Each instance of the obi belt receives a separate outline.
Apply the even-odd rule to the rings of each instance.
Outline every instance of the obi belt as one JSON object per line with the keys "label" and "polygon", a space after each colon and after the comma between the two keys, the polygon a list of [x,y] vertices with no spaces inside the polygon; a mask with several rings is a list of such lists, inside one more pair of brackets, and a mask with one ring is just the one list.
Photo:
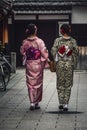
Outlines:
{"label": "obi belt", "polygon": [[26,54],[27,60],[37,60],[41,58],[41,51],[38,49],[34,47],[30,47],[26,50]]}

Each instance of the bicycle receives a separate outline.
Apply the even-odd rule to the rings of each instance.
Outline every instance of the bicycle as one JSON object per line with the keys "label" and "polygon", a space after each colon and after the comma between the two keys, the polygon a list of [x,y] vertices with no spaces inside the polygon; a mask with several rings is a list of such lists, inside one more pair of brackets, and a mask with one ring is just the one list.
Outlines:
{"label": "bicycle", "polygon": [[0,65],[0,91],[6,91],[6,87],[10,79],[10,73],[9,69],[5,66],[5,62],[1,62]]}
{"label": "bicycle", "polygon": [[10,79],[11,73],[14,73],[15,71],[13,67],[6,58],[4,54],[2,53],[4,52],[0,52],[0,91],[6,91],[6,87]]}

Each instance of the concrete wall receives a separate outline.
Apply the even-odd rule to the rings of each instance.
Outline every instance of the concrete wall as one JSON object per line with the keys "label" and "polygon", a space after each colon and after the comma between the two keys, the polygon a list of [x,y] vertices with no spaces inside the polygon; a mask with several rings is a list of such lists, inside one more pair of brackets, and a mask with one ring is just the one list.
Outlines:
{"label": "concrete wall", "polygon": [[72,10],[72,24],[76,24],[74,23],[78,24],[76,23],[80,24],[78,23],[83,24],[87,24],[87,6],[83,7],[73,7]]}

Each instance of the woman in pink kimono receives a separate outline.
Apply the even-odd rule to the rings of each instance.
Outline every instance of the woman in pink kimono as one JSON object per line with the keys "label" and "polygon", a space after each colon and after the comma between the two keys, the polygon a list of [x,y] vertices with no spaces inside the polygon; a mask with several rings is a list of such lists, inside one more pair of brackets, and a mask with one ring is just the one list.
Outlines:
{"label": "woman in pink kimono", "polygon": [[48,51],[45,45],[44,41],[36,36],[37,32],[37,27],[33,24],[29,24],[26,30],[26,32],[28,36],[23,42],[22,47],[21,45],[20,51],[23,56],[24,61],[26,59],[25,63],[26,71],[26,83],[28,88],[28,92],[31,106],[30,105],[30,110],[40,109],[39,103],[42,99],[43,85],[43,72],[45,67],[49,60],[48,55]]}

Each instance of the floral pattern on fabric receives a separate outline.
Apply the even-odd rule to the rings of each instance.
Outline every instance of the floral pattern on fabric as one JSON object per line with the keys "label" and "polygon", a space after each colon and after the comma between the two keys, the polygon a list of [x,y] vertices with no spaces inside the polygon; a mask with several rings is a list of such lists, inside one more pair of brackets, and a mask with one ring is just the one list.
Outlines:
{"label": "floral pattern on fabric", "polygon": [[26,51],[27,60],[36,60],[41,58],[41,51],[40,50],[33,47],[29,47]]}
{"label": "floral pattern on fabric", "polygon": [[66,51],[67,56],[73,55],[72,54],[73,51],[70,49],[68,49],[67,53]]}
{"label": "floral pattern on fabric", "polygon": [[65,45],[61,46],[58,50],[58,54],[62,57],[66,56],[64,55],[67,54],[65,55],[70,56],[72,54],[72,50],[67,46],[66,45],[64,46]]}
{"label": "floral pattern on fabric", "polygon": [[58,54],[62,57],[65,55],[66,47],[65,46],[61,46],[58,50]]}

